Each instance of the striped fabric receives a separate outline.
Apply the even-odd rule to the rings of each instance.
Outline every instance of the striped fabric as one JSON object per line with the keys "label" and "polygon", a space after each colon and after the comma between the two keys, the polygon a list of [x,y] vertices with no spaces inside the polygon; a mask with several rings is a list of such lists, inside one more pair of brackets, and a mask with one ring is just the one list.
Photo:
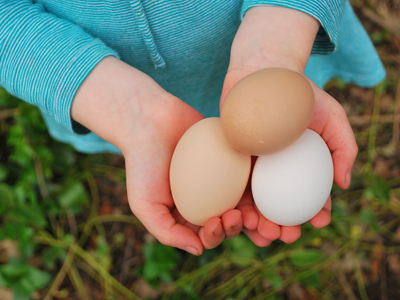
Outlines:
{"label": "striped fabric", "polygon": [[347,1],[325,0],[174,0],[0,0],[0,84],[12,94],[38,107],[41,111],[53,137],[64,142],[73,144],[79,151],[92,153],[105,151],[118,152],[116,148],[71,120],[70,109],[75,94],[84,80],[97,63],[107,56],[115,56],[149,75],[165,89],[197,109],[206,117],[219,116],[219,98],[229,61],[230,47],[242,17],[250,7],[261,5],[277,5],[299,10],[309,14],[318,20],[321,24],[305,74],[322,87],[328,79],[336,76],[363,86],[373,86],[384,78],[385,72],[372,44]]}
{"label": "striped fabric", "polygon": [[141,34],[142,34],[144,42],[149,52],[150,57],[156,68],[165,68],[165,62],[158,51],[152,34],[142,5],[140,1],[132,1],[131,6],[133,10],[136,22]]}
{"label": "striped fabric", "polygon": [[50,115],[58,122],[72,128],[70,113],[70,109],[74,95],[84,79],[99,61],[105,57],[111,55],[118,56],[116,52],[109,48],[104,43],[90,35],[83,30],[67,21],[45,12],[43,5],[33,5],[31,0],[1,0],[0,5],[0,85],[4,86],[10,93],[39,107],[43,113]]}

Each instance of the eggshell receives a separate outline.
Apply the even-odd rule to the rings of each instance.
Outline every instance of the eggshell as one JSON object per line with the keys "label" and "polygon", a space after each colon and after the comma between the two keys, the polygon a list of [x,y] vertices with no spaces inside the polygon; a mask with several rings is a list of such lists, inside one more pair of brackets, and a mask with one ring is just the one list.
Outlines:
{"label": "eggshell", "polygon": [[192,126],[182,137],[177,145],[172,158],[170,169],[170,182],[172,195],[177,209],[186,220],[196,225],[203,226],[209,218],[221,216],[226,211],[235,207],[243,194],[249,178],[251,166],[251,156],[242,153],[230,147],[222,131],[219,118],[208,118],[200,121]]}
{"label": "eggshell", "polygon": [[221,124],[227,138],[233,147],[244,153],[259,156],[277,151],[289,145],[299,138],[309,125],[312,117],[314,106],[314,95],[311,86],[303,74],[284,68],[270,68],[258,71],[243,78],[229,92],[223,104],[221,111]]}
{"label": "eggshell", "polygon": [[334,172],[331,154],[323,139],[314,131],[307,129],[303,135],[293,144],[285,148],[281,151],[268,155],[258,157],[252,173],[252,178],[251,187],[255,203],[260,212],[268,219],[276,224],[289,226],[301,224],[311,219],[322,209],[330,194],[332,186]]}

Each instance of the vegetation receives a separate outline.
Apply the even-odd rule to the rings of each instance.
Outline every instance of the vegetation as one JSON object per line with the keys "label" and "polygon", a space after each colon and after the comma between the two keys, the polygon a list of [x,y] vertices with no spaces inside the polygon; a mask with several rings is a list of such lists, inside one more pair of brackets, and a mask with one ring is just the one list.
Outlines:
{"label": "vegetation", "polygon": [[360,150],[354,169],[352,186],[347,192],[334,187],[332,194],[333,203],[332,222],[328,227],[318,230],[307,224],[303,226],[302,238],[290,245],[277,241],[267,248],[257,248],[242,234],[214,249],[206,251],[201,257],[195,257],[179,250],[161,245],[152,238],[130,211],[126,196],[124,162],[122,157],[107,154],[95,155],[82,155],[67,145],[56,142],[49,135],[38,110],[0,90],[0,299],[272,299],[377,299],[386,300],[397,299],[400,292],[400,54],[400,4],[395,1],[360,0],[352,2],[356,11],[373,40],[387,69],[387,79],[375,89],[364,89],[335,80],[326,88],[347,110]]}

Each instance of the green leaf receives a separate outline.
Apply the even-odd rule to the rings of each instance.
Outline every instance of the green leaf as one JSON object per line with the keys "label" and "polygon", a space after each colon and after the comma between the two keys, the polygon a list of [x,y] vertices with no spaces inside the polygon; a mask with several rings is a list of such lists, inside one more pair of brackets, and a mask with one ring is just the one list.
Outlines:
{"label": "green leaf", "polygon": [[14,300],[30,300],[33,291],[32,290],[28,290],[23,283],[19,282],[12,287],[14,298]]}
{"label": "green leaf", "polygon": [[46,198],[41,201],[41,206],[43,210],[44,213],[49,216],[50,215],[58,215],[60,212],[60,207],[59,203],[52,198]]}
{"label": "green leaf", "polygon": [[4,88],[0,88],[0,106],[4,106],[8,107],[9,103],[10,105],[10,103],[9,99],[10,101],[11,96]]}
{"label": "green leaf", "polygon": [[12,288],[14,295],[15,299],[22,299],[20,300],[30,299],[31,294],[36,290],[40,289],[47,285],[51,279],[51,275],[48,273],[40,270],[30,265],[24,261],[18,258],[12,258],[9,263],[0,267],[0,282],[5,286]]}
{"label": "green leaf", "polygon": [[57,260],[64,261],[66,257],[67,253],[67,251],[63,248],[53,246],[55,247],[50,247],[45,249],[42,253],[42,260],[45,267],[52,270],[55,269]]}
{"label": "green leaf", "polygon": [[347,87],[347,83],[341,79],[340,78],[336,78],[338,79],[335,79],[335,83],[338,88],[342,90],[343,90]]}
{"label": "green leaf", "polygon": [[388,31],[385,29],[381,29],[383,30],[377,31],[375,32],[370,35],[370,37],[374,44],[386,42],[389,36],[389,35]]}
{"label": "green leaf", "polygon": [[110,248],[104,236],[99,235],[97,238],[97,248],[95,252],[95,256],[97,260],[101,263],[104,268],[108,271],[110,270],[112,263],[112,258],[110,252]]}
{"label": "green leaf", "polygon": [[71,234],[65,234],[63,238],[61,239],[70,245],[72,245],[75,241],[75,237]]}
{"label": "green leaf", "polygon": [[15,200],[15,195],[13,189],[9,185],[2,183],[0,183],[0,216],[7,212],[13,204]]}
{"label": "green leaf", "polygon": [[145,260],[143,268],[143,274],[146,279],[150,284],[154,283],[153,279],[162,279],[165,281],[171,281],[172,277],[172,272],[177,266],[178,260],[179,258],[177,250],[175,248],[156,243],[150,244],[145,244],[143,248]]}
{"label": "green leaf", "polygon": [[7,144],[12,147],[12,152],[10,156],[10,159],[18,164],[23,167],[27,168],[32,165],[32,159],[34,152],[26,137],[24,128],[21,124],[17,124],[12,126],[9,133],[7,140]]}
{"label": "green leaf", "polygon": [[307,287],[312,288],[316,288],[320,286],[321,284],[320,278],[320,274],[318,272],[314,272],[316,273],[313,273],[309,276],[301,280],[302,283]]}
{"label": "green leaf", "polygon": [[116,233],[113,237],[113,243],[116,245],[121,245],[124,241],[125,243],[125,235],[122,233]]}
{"label": "green leaf", "polygon": [[235,238],[224,241],[224,244],[230,249],[232,261],[238,266],[243,267],[247,266],[252,263],[252,261],[257,255],[258,247],[253,243],[251,241],[247,236],[240,234],[235,237]]}
{"label": "green leaf", "polygon": [[9,286],[8,282],[6,278],[5,279],[3,275],[0,271],[0,286],[4,287],[8,287]]}
{"label": "green leaf", "polygon": [[52,277],[49,273],[45,272],[31,266],[29,266],[29,268],[25,278],[29,283],[31,287],[35,290],[38,290],[46,286],[50,281]]}
{"label": "green leaf", "polygon": [[4,265],[0,267],[0,272],[2,277],[2,281],[4,285],[4,286],[9,287],[16,283],[18,281],[23,277],[26,271],[27,270],[23,267],[10,262],[10,263]]}
{"label": "green leaf", "polygon": [[268,280],[272,287],[280,288],[281,287],[283,282],[282,278],[278,275],[274,273],[270,272],[264,274],[264,278]]}
{"label": "green leaf", "polygon": [[154,261],[150,260],[149,260],[144,264],[143,273],[144,271],[144,275],[147,280],[151,280],[156,278],[159,277],[162,272],[158,267],[158,263]]}
{"label": "green leaf", "polygon": [[20,231],[19,244],[19,250],[23,256],[23,257],[28,258],[32,257],[34,253],[34,244],[32,240],[33,234],[34,236],[34,232],[33,228],[29,227],[22,227]]}
{"label": "green leaf", "polygon": [[378,200],[380,204],[385,205],[389,202],[390,198],[390,192],[391,190],[384,178],[380,176],[373,174],[366,178],[366,183],[367,187],[364,193],[364,195],[366,198]]}
{"label": "green leaf", "polygon": [[59,196],[59,200],[60,206],[66,209],[71,209],[74,213],[78,213],[81,209],[84,204],[88,202],[88,197],[85,189],[82,183],[75,181],[70,184],[66,186]]}
{"label": "green leaf", "polygon": [[324,256],[322,252],[316,249],[295,249],[289,254],[289,258],[294,265],[299,266],[304,266],[315,263],[321,260]]}
{"label": "green leaf", "polygon": [[42,228],[46,226],[47,222],[45,217],[40,207],[36,205],[22,204],[16,207],[8,213],[8,215],[9,219],[24,225],[34,225]]}
{"label": "green leaf", "polygon": [[8,171],[7,167],[3,164],[0,164],[0,181],[2,181],[6,179],[8,175]]}
{"label": "green leaf", "polygon": [[373,210],[369,208],[368,208],[361,210],[360,217],[361,221],[367,225],[371,226],[374,230],[378,230],[378,223],[377,219]]}
{"label": "green leaf", "polygon": [[56,145],[53,150],[54,152],[54,161],[53,166],[55,171],[62,172],[68,171],[77,161],[76,152],[72,148],[59,145]]}
{"label": "green leaf", "polygon": [[247,236],[240,234],[241,235],[237,235],[234,239],[229,240],[231,248],[232,254],[232,256],[244,257],[249,258],[255,258],[258,250],[258,247],[253,243],[250,240]]}

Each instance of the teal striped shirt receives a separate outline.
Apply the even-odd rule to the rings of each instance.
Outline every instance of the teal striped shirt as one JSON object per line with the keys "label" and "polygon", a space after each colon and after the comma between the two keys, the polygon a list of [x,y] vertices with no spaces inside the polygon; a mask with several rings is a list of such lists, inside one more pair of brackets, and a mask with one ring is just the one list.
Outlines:
{"label": "teal striped shirt", "polygon": [[115,56],[152,77],[166,90],[194,107],[207,117],[219,116],[219,99],[228,64],[231,44],[242,19],[247,10],[258,5],[274,5],[287,7],[305,12],[318,20],[321,26],[314,43],[311,56],[305,72],[316,84],[322,87],[326,81],[334,77],[363,86],[373,86],[384,78],[385,70],[368,36],[355,15],[348,1],[332,0],[219,0],[75,0],[71,1],[55,0],[0,0],[0,85],[13,95],[38,107],[41,111],[51,134],[56,139],[73,144],[80,151],[89,153],[106,151],[119,152],[116,148],[71,120],[70,109],[75,94],[86,77],[98,62],[107,56]]}

